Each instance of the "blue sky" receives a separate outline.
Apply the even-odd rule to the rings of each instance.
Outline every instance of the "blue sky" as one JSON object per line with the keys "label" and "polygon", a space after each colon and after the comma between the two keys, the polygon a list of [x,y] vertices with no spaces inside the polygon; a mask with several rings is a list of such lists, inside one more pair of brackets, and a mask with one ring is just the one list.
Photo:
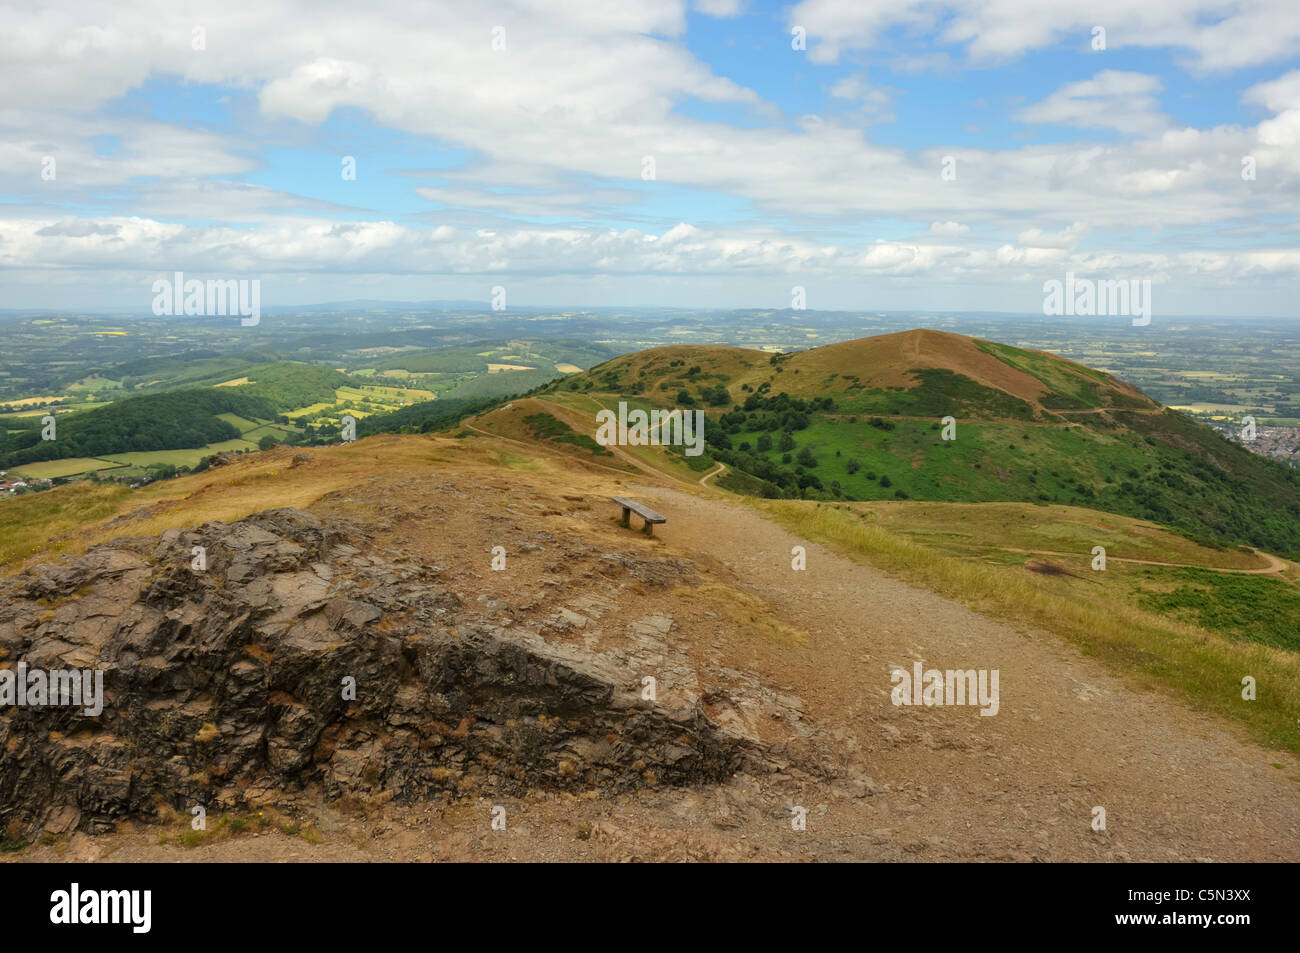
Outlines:
{"label": "blue sky", "polygon": [[[1065,275],[1152,280],[1154,313],[1299,314],[1297,220],[1300,179],[1300,16],[1288,0],[1227,9],[1197,0],[1063,4],[1027,11],[1013,0],[760,3],[730,0],[432,5],[415,12],[396,2],[335,9],[297,3],[156,6],[124,2],[67,4],[57,11],[0,3],[11,29],[0,42],[6,108],[0,114],[0,290],[8,307],[148,307],[152,279],[180,270],[200,278],[258,277],[267,306],[361,297],[485,299],[503,285],[517,304],[664,304],[706,307],[788,307],[793,286],[805,288],[810,308],[1038,310],[1045,282]],[[344,157],[355,159],[356,178],[341,176]]]}

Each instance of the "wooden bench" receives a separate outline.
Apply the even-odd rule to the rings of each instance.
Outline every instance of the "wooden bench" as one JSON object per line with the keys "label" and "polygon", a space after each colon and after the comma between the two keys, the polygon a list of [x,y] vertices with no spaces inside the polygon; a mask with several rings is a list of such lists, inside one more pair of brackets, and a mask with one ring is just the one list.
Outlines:
{"label": "wooden bench", "polygon": [[643,532],[647,535],[653,535],[653,524],[666,523],[668,518],[642,504],[630,499],[612,496],[611,501],[622,506],[621,526],[630,527],[630,513],[634,512],[644,519]]}

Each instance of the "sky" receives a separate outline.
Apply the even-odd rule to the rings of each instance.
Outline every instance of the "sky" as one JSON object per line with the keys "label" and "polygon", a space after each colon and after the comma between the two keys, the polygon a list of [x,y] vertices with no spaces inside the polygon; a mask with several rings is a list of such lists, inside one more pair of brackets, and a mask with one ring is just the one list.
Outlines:
{"label": "sky", "polygon": [[808,309],[1042,311],[1045,282],[1078,278],[1151,282],[1151,314],[1300,315],[1300,4],[1294,0],[1059,0],[805,0],[790,5],[743,0],[531,0],[509,3],[122,0],[0,3],[0,308],[113,309],[150,313],[156,278],[258,279],[263,307],[358,299],[485,301],[503,287],[507,307],[675,306],[709,308],[790,308],[798,288]]}

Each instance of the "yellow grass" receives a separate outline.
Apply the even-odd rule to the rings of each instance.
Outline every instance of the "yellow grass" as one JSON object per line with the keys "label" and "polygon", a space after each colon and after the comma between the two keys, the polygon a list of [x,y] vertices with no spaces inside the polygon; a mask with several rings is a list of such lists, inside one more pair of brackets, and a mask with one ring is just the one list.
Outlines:
{"label": "yellow grass", "polygon": [[[156,535],[170,528],[194,528],[209,520],[230,522],[263,510],[281,507],[305,508],[329,493],[354,487],[378,476],[395,480],[411,474],[427,474],[440,466],[497,467],[507,465],[500,452],[462,440],[415,435],[381,435],[346,444],[306,449],[313,461],[291,468],[292,457],[304,449],[280,447],[243,456],[227,465],[134,490],[118,485],[75,484],[0,502],[0,574],[18,571],[30,558],[47,559],[56,552],[81,553],[89,547],[121,536]],[[106,524],[121,514],[134,517],[111,528]],[[514,456],[519,465],[541,468],[522,456]]]}
{"label": "yellow grass", "polygon": [[0,571],[7,573],[17,569],[24,561],[38,553],[51,555],[64,550],[63,538],[86,524],[113,517],[127,504],[131,491],[123,485],[75,484],[0,502]]}
{"label": "yellow grass", "polygon": [[702,596],[713,602],[743,631],[755,634],[765,639],[789,645],[802,646],[808,643],[808,633],[789,625],[776,617],[770,605],[762,599],[729,586],[715,583],[707,583],[692,588],[680,587],[675,590],[673,595]]}
{"label": "yellow grass", "polygon": [[1271,563],[1253,552],[1234,548],[1221,550],[1203,546],[1148,522],[1124,516],[1065,505],[1044,505],[1009,502],[953,503],[910,502],[904,507],[893,501],[847,503],[853,511],[864,515],[867,522],[951,555],[985,555],[994,550],[1021,551],[1031,554],[1065,554],[1053,559],[1074,571],[1089,572],[1092,546],[1102,546],[1113,564],[1128,559],[1220,569],[1264,569]]}
{"label": "yellow grass", "polygon": [[18,407],[23,407],[36,404],[63,401],[65,397],[53,395],[6,400],[0,400],[0,404]]}

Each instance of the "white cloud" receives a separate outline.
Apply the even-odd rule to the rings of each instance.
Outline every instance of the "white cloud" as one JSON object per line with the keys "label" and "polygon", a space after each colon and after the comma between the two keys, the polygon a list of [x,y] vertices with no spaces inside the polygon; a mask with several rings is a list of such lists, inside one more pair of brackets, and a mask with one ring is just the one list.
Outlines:
{"label": "white cloud", "polygon": [[788,12],[788,24],[805,26],[809,36],[809,58],[818,63],[836,62],[842,54],[875,49],[887,28],[940,29],[939,40],[964,47],[972,61],[1007,59],[1073,39],[1081,50],[1088,50],[1093,26],[1105,26],[1108,51],[1130,46],[1178,48],[1192,52],[1194,66],[1208,70],[1232,69],[1280,60],[1300,54],[1300,8],[1291,0],[1256,0],[1228,5],[1215,0],[1100,0],[1030,3],[1019,0],[939,0],[918,3],[913,0],[803,0]]}
{"label": "white cloud", "polygon": [[694,0],[693,6],[696,11],[705,15],[717,18],[729,18],[741,15],[743,5],[741,0]]}
{"label": "white cloud", "polygon": [[1037,228],[1024,231],[1018,236],[1017,241],[1020,245],[1028,248],[1051,249],[1072,249],[1088,234],[1089,230],[1088,226],[1081,222],[1077,222],[1058,233],[1047,233]]}
{"label": "white cloud", "polygon": [[[754,91],[714,72],[681,42],[688,7],[676,0],[516,2],[487,6],[381,0],[345,9],[299,0],[270,5],[228,0],[216,15],[197,5],[118,1],[39,7],[1,2],[0,173],[13,182],[16,200],[0,207],[0,262],[10,269],[242,268],[364,275],[395,273],[670,274],[746,275],[812,270],[827,276],[928,275],[944,282],[985,269],[1004,282],[1041,262],[1069,258],[1085,233],[1100,245],[1109,230],[1206,228],[1265,219],[1300,198],[1300,70],[1254,86],[1243,98],[1269,113],[1255,126],[1174,129],[1158,108],[1159,79],[1104,69],[1016,112],[1020,120],[1118,130],[1130,141],[975,149],[942,144],[920,151],[881,144],[860,120],[891,108],[895,92],[856,73],[830,84],[831,97],[854,105],[839,115],[737,125],[706,121],[679,109],[683,103],[723,104],[767,119],[775,108]],[[937,30],[974,60],[1013,56],[1075,35],[1082,50],[1093,22],[1106,24],[1111,48],[1157,43],[1180,48],[1207,70],[1294,54],[1300,30],[1291,3],[1257,0],[1207,19],[1210,3],[1165,1],[1036,6],[1012,0],[908,3],[808,0],[791,10],[790,22],[807,26],[813,65],[869,48],[886,29]],[[238,180],[259,169],[258,149],[305,135],[340,107],[355,107],[386,131],[429,137],[472,156],[464,168],[411,171],[410,192],[437,206],[405,223],[365,220],[392,217]],[[266,139],[104,107],[159,76],[230,87],[252,99]],[[676,189],[689,196],[715,192],[749,202],[764,230],[719,229],[653,220],[646,197]],[[832,227],[886,220],[911,222],[929,241],[879,242],[806,237],[823,218]],[[1280,275],[1293,259],[1287,250],[1234,248],[1202,258],[1229,281],[1241,275],[1240,262]],[[597,214],[620,222],[620,228],[524,228],[510,216],[543,216],[578,223]],[[897,70],[950,68],[952,56],[887,57]],[[1243,184],[1239,161],[1256,156],[1261,180]],[[657,182],[650,188],[639,178],[645,154],[656,159]],[[710,16],[732,16],[736,3],[696,4]],[[44,155],[58,158],[58,180],[39,179]],[[204,23],[208,49],[191,49],[190,30]],[[956,156],[957,180],[940,180],[941,161]],[[492,27],[505,28],[506,50],[491,50]],[[134,212],[95,218],[81,208]],[[95,145],[106,135],[118,141],[108,154]]]}
{"label": "white cloud", "polygon": [[1155,95],[1163,88],[1159,78],[1138,73],[1103,70],[1090,79],[1067,84],[1040,103],[1020,109],[1012,117],[1018,121],[1113,129],[1126,133],[1148,135],[1157,134],[1168,126],[1168,120],[1160,111]]}
{"label": "white cloud", "polygon": [[1279,113],[1290,110],[1300,109],[1300,69],[1289,72],[1272,80],[1255,85],[1246,90],[1242,97],[1245,102],[1263,104],[1271,113]]}
{"label": "white cloud", "polygon": [[[344,273],[358,275],[594,275],[619,274],[709,275],[718,273],[803,275],[827,280],[872,274],[889,276],[920,275],[946,282],[974,271],[989,285],[1008,279],[1007,267],[1071,264],[1078,270],[1161,271],[1188,276],[1210,273],[1223,277],[1263,274],[1300,275],[1300,248],[1278,248],[1226,253],[1204,251],[1170,255],[1100,249],[1073,251],[1087,229],[1076,225],[1058,234],[1024,232],[1016,244],[990,248],[915,241],[878,240],[864,245],[832,245],[761,231],[703,229],[683,221],[658,235],[636,230],[545,228],[465,231],[446,227],[423,231],[389,222],[286,221],[249,230],[185,226],[132,217],[98,221],[14,219],[0,221],[0,267],[55,270],[78,266],[132,272],[145,276],[180,270],[203,274]],[[960,226],[936,231],[945,236],[963,233]]]}

